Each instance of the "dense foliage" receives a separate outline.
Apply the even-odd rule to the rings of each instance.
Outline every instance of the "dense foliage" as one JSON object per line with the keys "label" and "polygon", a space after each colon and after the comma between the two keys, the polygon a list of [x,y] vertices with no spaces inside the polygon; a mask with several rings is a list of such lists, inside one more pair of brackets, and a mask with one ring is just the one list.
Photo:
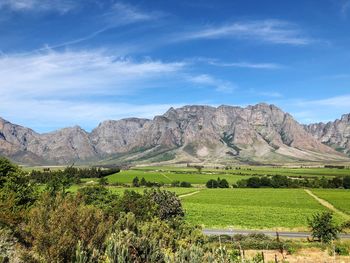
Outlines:
{"label": "dense foliage", "polygon": [[212,179],[207,182],[206,185],[207,188],[229,188],[229,184],[227,180],[226,179],[222,179],[218,178],[217,180]]}
{"label": "dense foliage", "polygon": [[127,191],[121,196],[114,194],[102,185],[97,185],[81,188],[75,193],[67,193],[67,188],[72,182],[71,178],[78,178],[71,167],[61,172],[50,172],[49,178],[45,178],[46,188],[42,188],[42,182],[38,183],[38,177],[26,174],[6,160],[2,166],[2,179],[0,201],[0,240],[4,240],[11,245],[1,246],[0,255],[0,260],[5,262],[16,257],[17,262],[220,262],[236,262],[237,256],[233,257],[238,252],[219,248],[211,247],[199,228],[190,226],[183,220],[184,214],[180,200],[174,193],[157,189],[150,189],[141,194],[134,191]]}
{"label": "dense foliage", "polygon": [[240,180],[232,186],[236,187],[243,188],[245,187],[250,188],[273,187],[271,188],[300,188],[304,187],[315,188],[339,188],[350,189],[350,176],[340,177],[335,177],[328,179],[326,177],[316,178],[291,178],[286,176],[280,175],[269,176],[257,176],[251,177],[247,179]]}
{"label": "dense foliage", "polygon": [[113,168],[103,169],[94,167],[90,168],[84,168],[68,167],[63,170],[55,170],[45,169],[44,171],[34,170],[30,173],[31,178],[36,182],[41,183],[46,183],[50,181],[56,177],[68,177],[72,180],[77,181],[82,178],[102,178],[120,172],[120,168]]}

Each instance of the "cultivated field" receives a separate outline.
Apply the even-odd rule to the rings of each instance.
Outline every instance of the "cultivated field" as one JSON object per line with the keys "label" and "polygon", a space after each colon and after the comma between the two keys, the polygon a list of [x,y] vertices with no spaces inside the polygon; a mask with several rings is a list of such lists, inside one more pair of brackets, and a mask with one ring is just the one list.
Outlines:
{"label": "cultivated field", "polygon": [[324,177],[344,176],[350,174],[350,170],[346,169],[309,168],[291,168],[257,167],[248,166],[250,167],[239,167],[230,170],[209,168],[205,168],[199,173],[195,168],[181,167],[138,167],[122,171],[107,178],[110,183],[131,183],[136,176],[140,179],[143,177],[148,181],[169,184],[174,181],[184,181],[189,182],[192,184],[197,184],[204,185],[208,180],[220,178],[225,179],[231,184],[235,183],[239,180],[248,178],[252,176],[277,175],[285,175],[291,177],[319,177],[326,176]]}
{"label": "cultivated field", "polygon": [[342,211],[348,214],[350,214],[350,190],[338,189],[314,189],[311,191],[319,197],[327,201],[333,205],[333,206]]}
{"label": "cultivated field", "polygon": [[[309,168],[301,167],[297,167],[291,168],[291,167],[257,166],[237,166],[231,168],[233,169],[226,170],[222,168],[217,169],[212,167],[213,168],[206,168],[202,169],[202,173],[228,174],[241,175],[246,175],[250,176],[255,175],[284,175],[294,177],[320,177],[324,176],[326,177],[343,176],[350,175],[350,169],[335,169],[319,167],[313,167]],[[132,168],[133,170],[146,171],[154,171],[189,172],[196,172],[196,169],[189,167],[182,167],[160,166],[146,166],[142,167],[138,167]]]}
{"label": "cultivated field", "polygon": [[205,189],[196,194],[183,198],[183,204],[187,213],[187,220],[193,224],[201,224],[208,228],[236,228],[265,229],[286,229],[305,230],[307,225],[307,218],[317,212],[325,211],[326,209],[301,189]]}
{"label": "cultivated field", "polygon": [[212,179],[216,179],[219,177],[222,179],[226,179],[231,185],[239,180],[247,178],[247,176],[228,174],[214,174],[204,173],[200,174],[192,170],[193,173],[189,173],[165,171],[154,171],[132,170],[127,170],[107,177],[110,183],[131,183],[133,179],[137,176],[141,180],[142,177],[148,181],[161,183],[170,184],[174,181],[184,181],[188,182],[192,184],[200,184],[204,185],[208,180]]}
{"label": "cultivated field", "polygon": [[[303,168],[259,167],[245,166],[228,170],[212,168],[204,168],[200,173],[197,169],[190,167],[137,167],[114,174],[107,177],[109,184],[108,189],[120,195],[126,190],[134,190],[141,193],[148,188],[138,187],[131,187],[132,181],[135,177],[144,178],[148,181],[166,184],[162,189],[174,192],[179,196],[186,195],[182,197],[184,207],[186,211],[186,220],[192,224],[200,224],[207,228],[227,228],[307,230],[307,219],[317,212],[328,210],[302,189],[277,189],[267,188],[253,189],[243,188],[215,189],[206,189],[205,184],[208,180],[220,178],[225,179],[229,182],[230,186],[240,180],[255,176],[273,175],[278,174],[293,177],[320,177],[324,176],[331,177],[349,175],[349,169]],[[343,212],[350,214],[350,190],[324,189],[311,189],[314,194],[330,203]],[[75,191],[80,187],[91,184],[97,184],[98,178],[87,178],[82,180],[84,184],[71,186],[70,190]],[[191,183],[194,187],[188,188],[169,187],[173,181],[185,181]],[[336,214],[337,221],[341,221],[342,217]],[[115,186],[121,183],[125,186]]]}

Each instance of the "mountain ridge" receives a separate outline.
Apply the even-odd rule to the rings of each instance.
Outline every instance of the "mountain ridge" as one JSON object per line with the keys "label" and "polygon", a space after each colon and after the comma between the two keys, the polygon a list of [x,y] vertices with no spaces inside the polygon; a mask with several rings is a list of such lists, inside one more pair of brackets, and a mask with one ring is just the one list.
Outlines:
{"label": "mountain ridge", "polygon": [[47,133],[40,134],[28,128],[13,124],[0,117],[0,154],[11,158],[19,163],[46,164],[62,164],[105,161],[110,162],[160,162],[164,161],[180,163],[190,162],[213,163],[248,162],[264,163],[268,162],[335,161],[347,161],[346,156],[323,144],[315,135],[310,133],[309,128],[300,124],[289,114],[274,105],[261,103],[244,107],[225,105],[217,107],[202,105],[187,105],[176,109],[171,107],[162,115],[156,116],[152,119],[136,118],[126,118],[119,120],[107,120],[102,122],[89,133],[79,126],[68,127]]}
{"label": "mountain ridge", "polygon": [[312,134],[316,139],[340,152],[342,152],[350,156],[350,113],[348,114],[343,114],[340,119],[336,119],[335,121],[330,121],[326,123],[321,122],[307,125],[304,125],[305,130]]}

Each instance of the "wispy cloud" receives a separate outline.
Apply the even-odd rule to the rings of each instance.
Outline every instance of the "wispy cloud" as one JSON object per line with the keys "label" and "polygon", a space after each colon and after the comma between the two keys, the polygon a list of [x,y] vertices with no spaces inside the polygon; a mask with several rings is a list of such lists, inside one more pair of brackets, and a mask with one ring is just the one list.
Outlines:
{"label": "wispy cloud", "polygon": [[264,91],[266,92],[257,91],[253,89],[252,88],[251,92],[256,95],[260,97],[261,96],[267,98],[265,97],[270,98],[282,98],[283,96],[280,92],[272,91]]}
{"label": "wispy cloud", "polygon": [[53,11],[61,13],[65,13],[75,8],[76,6],[77,1],[67,0],[1,0],[0,3],[0,9],[4,9],[2,8],[8,9],[14,11],[23,11],[21,12],[27,11],[38,12],[49,11]]}
{"label": "wispy cloud", "polygon": [[[32,123],[43,123],[50,127],[55,123],[84,123],[88,125],[96,124],[97,119],[101,120],[113,117],[117,118],[134,114],[138,116],[145,116],[147,104],[142,108],[136,105],[109,102],[114,99],[118,101],[123,101],[122,97],[137,94],[140,90],[158,88],[166,88],[167,84],[174,81],[187,65],[182,62],[165,62],[151,59],[139,61],[111,55],[102,51],[91,50],[89,51],[80,51],[50,52],[42,54],[35,54],[24,56],[0,56],[0,112],[3,117],[9,116],[10,120],[27,119],[32,118]],[[164,105],[151,105],[148,116],[166,108]],[[144,113],[138,115],[143,109]]]}
{"label": "wispy cloud", "polygon": [[[29,53],[44,51],[50,49],[55,49],[78,44],[95,38],[107,31],[116,28],[132,24],[155,20],[165,15],[160,12],[146,12],[131,5],[120,2],[118,2],[109,7],[109,11],[97,17],[93,20],[93,24],[97,22],[101,26],[98,29],[80,37],[52,45],[45,44],[45,46],[34,50]],[[57,11],[64,13],[71,10],[77,5],[78,1],[66,0],[4,0],[4,3],[0,2],[0,8],[9,8],[13,10],[23,11],[27,10],[34,11]]]}
{"label": "wispy cloud", "polygon": [[176,41],[184,41],[200,39],[220,39],[224,38],[247,39],[251,39],[274,44],[298,45],[306,45],[312,42],[311,38],[306,37],[300,28],[290,23],[279,20],[262,20],[260,21],[249,21],[239,22],[218,26],[211,26],[180,34],[173,39]]}
{"label": "wispy cloud", "polygon": [[195,84],[206,86],[214,87],[216,91],[222,92],[225,93],[231,93],[238,87],[232,83],[228,81],[222,80],[206,74],[202,74],[200,75],[189,77],[189,81]]}
{"label": "wispy cloud", "polygon": [[350,113],[350,94],[345,94],[343,95],[313,100],[311,99],[292,99],[275,101],[275,103],[280,105],[284,105],[284,109],[288,111],[302,123],[312,123],[333,121],[338,118],[340,118],[342,114]]}
{"label": "wispy cloud", "polygon": [[104,15],[104,19],[112,26],[131,24],[134,23],[148,21],[157,19],[164,15],[160,12],[151,11],[153,12],[145,12],[135,7],[121,2],[118,2],[113,5],[110,11],[105,14]]}
{"label": "wispy cloud", "polygon": [[208,63],[215,66],[224,67],[231,67],[242,68],[261,69],[279,69],[283,68],[283,66],[279,64],[273,63],[260,63],[242,62],[233,62],[229,63],[212,61]]}
{"label": "wispy cloud", "polygon": [[314,100],[307,101],[307,105],[308,104],[319,106],[326,106],[331,107],[344,108],[349,110],[350,112],[350,94],[346,94],[346,95],[339,96],[327,98],[326,99]]}
{"label": "wispy cloud", "polygon": [[342,17],[346,18],[348,14],[348,13],[350,10],[350,0],[345,0],[347,1],[343,1],[341,4],[340,10],[341,12]]}
{"label": "wispy cloud", "polygon": [[55,97],[68,95],[93,94],[113,94],[130,92],[132,87],[136,88],[141,81],[146,84],[166,77],[180,70],[186,65],[182,62],[165,63],[161,61],[148,60],[142,61],[137,61],[107,54],[101,51],[74,51],[56,52],[52,51],[42,54],[34,54],[26,56],[4,56],[0,57],[0,78],[2,82],[0,89],[0,95],[5,96],[10,94],[21,94],[24,96],[34,96],[38,97],[51,95]]}

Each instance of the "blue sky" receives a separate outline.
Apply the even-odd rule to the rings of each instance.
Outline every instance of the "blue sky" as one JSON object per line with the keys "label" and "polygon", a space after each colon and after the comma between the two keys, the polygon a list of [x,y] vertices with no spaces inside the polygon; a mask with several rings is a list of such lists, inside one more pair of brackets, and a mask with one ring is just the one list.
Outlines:
{"label": "blue sky", "polygon": [[164,113],[170,106],[177,107],[188,104],[206,104],[216,106],[223,104],[244,106],[261,102],[273,103],[291,114],[301,123],[306,123],[333,120],[350,111],[350,0],[265,1],[257,0],[198,0],[106,1],[88,0],[0,0],[0,116],[13,122],[30,127],[39,132],[48,132],[62,127],[79,125],[89,131],[105,119],[118,119],[131,116],[151,118],[155,115]]}

